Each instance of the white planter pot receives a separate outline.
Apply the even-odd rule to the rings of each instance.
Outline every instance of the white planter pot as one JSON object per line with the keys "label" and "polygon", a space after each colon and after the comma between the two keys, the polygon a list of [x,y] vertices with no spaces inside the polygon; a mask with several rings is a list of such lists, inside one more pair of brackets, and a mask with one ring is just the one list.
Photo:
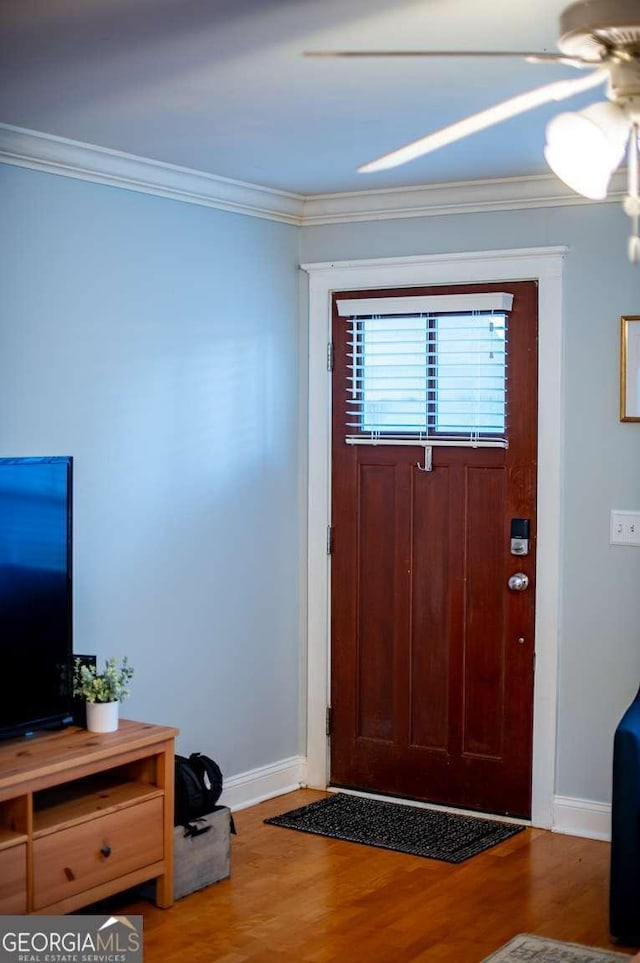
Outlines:
{"label": "white planter pot", "polygon": [[119,701],[105,703],[86,703],[86,713],[87,729],[92,732],[102,733],[109,732],[113,732],[118,729],[119,715]]}

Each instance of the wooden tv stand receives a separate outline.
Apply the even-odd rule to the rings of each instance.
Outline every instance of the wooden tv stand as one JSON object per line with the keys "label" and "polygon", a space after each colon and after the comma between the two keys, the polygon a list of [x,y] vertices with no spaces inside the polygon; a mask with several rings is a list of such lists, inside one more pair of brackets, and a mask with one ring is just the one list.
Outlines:
{"label": "wooden tv stand", "polygon": [[117,733],[96,734],[77,727],[0,742],[0,914],[56,914],[70,912],[145,881],[156,879],[156,903],[168,908],[173,901],[174,741],[177,729],[121,719]]}

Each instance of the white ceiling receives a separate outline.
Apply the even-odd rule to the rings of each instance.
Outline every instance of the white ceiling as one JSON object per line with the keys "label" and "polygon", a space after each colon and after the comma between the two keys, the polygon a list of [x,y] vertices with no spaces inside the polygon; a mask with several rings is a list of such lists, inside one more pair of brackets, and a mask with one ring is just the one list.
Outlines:
{"label": "white ceiling", "polygon": [[[349,60],[305,59],[301,52],[311,49],[390,48],[555,50],[558,17],[565,0],[134,0],[0,0],[0,121],[252,183],[308,194],[546,173],[543,157],[544,124],[563,107],[552,105],[507,122],[398,169],[372,175],[356,174],[357,165],[495,102],[552,80],[579,76],[573,68],[557,65],[533,65],[517,59],[493,60]],[[570,102],[571,110],[599,97],[589,93]]]}

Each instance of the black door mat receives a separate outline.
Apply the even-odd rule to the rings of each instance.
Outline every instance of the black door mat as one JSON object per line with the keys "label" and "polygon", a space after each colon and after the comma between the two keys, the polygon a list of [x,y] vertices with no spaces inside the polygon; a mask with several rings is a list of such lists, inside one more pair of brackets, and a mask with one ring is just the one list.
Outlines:
{"label": "black door mat", "polygon": [[338,793],[297,809],[263,820],[267,824],[453,863],[460,863],[522,831],[525,826],[497,821]]}

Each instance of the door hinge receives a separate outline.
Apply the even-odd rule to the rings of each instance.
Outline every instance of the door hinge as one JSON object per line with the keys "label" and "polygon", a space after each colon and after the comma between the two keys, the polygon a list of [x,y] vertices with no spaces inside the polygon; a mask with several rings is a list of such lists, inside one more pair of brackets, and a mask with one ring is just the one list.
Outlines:
{"label": "door hinge", "polygon": [[333,551],[333,525],[327,525],[326,544],[326,549],[327,555],[331,555]]}
{"label": "door hinge", "polygon": [[326,735],[328,738],[331,734],[332,728],[332,710],[330,706],[326,706]]}
{"label": "door hinge", "polygon": [[334,350],[333,343],[329,342],[327,345],[327,369],[329,372],[333,372],[334,362]]}

